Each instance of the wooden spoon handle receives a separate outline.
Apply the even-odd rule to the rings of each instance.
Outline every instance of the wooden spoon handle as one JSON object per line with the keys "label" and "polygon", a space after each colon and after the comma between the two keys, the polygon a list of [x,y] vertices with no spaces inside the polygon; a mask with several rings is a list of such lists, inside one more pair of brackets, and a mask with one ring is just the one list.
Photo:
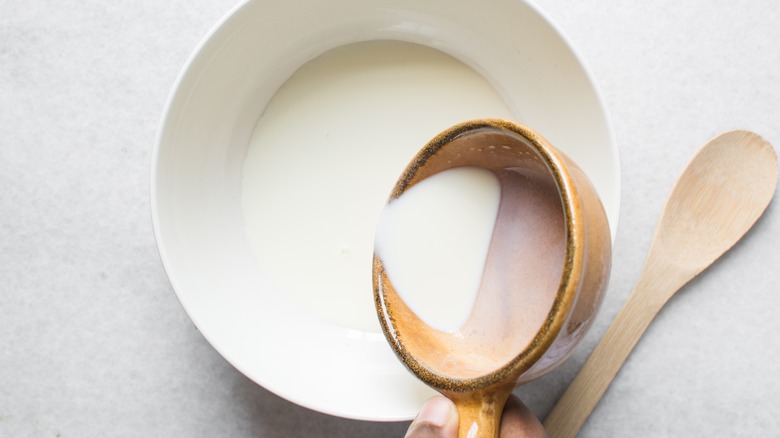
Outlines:
{"label": "wooden spoon handle", "polygon": [[639,281],[606,333],[591,354],[584,365],[544,422],[544,426],[550,438],[570,438],[576,435],[600,399],[655,316],[671,295],[689,280],[693,275],[661,269],[651,260],[645,268]]}
{"label": "wooden spoon handle", "polygon": [[507,400],[513,389],[510,385],[497,388],[490,388],[470,393],[447,394],[455,403],[459,417],[459,425],[458,438],[498,438],[502,413]]}

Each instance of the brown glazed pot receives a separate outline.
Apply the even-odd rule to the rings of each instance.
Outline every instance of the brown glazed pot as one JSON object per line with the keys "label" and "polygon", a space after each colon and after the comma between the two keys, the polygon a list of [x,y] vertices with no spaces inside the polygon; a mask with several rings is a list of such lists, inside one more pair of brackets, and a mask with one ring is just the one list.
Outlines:
{"label": "brown glazed pot", "polygon": [[[553,196],[559,196],[561,208],[560,256],[548,264],[558,282],[547,294],[550,298],[535,314],[536,321],[520,343],[514,333],[529,329],[522,320],[494,325],[482,331],[479,327],[456,334],[438,331],[426,325],[399,298],[387,276],[381,258],[374,254],[373,277],[375,305],[384,334],[399,359],[421,380],[455,401],[460,414],[460,436],[496,436],[504,403],[514,387],[542,376],[565,360],[590,326],[602,299],[608,280],[611,263],[611,236],[607,218],[594,186],[578,166],[535,131],[517,123],[499,119],[479,119],[461,123],[442,132],[421,149],[403,172],[390,196],[391,201],[422,180],[444,170],[464,166],[482,167],[498,174],[510,172],[540,176],[549,182]],[[506,272],[512,288],[523,288],[535,280],[535,273],[515,273],[511,262]],[[469,359],[461,360],[464,350],[475,357],[485,358],[489,366],[469,364]],[[524,306],[522,301],[513,302],[511,292],[506,305],[511,315],[513,306]],[[529,255],[544,260],[544,248],[540,247],[540,255]],[[528,258],[529,254],[518,254],[518,265],[523,262],[521,256]],[[487,313],[483,318],[471,318],[477,321],[491,320]]]}

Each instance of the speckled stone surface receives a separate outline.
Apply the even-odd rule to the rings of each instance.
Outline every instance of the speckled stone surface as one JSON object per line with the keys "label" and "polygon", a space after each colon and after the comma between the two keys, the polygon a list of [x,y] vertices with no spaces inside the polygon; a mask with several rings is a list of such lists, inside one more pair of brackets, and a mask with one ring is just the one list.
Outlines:
{"label": "speckled stone surface", "polygon": [[[407,423],[361,423],[312,412],[277,397],[237,373],[199,334],[174,296],[156,252],[149,211],[149,172],[153,145],[164,102],[181,67],[202,36],[236,3],[232,0],[103,2],[66,0],[58,2],[5,0],[0,3],[0,347],[0,437],[155,436],[215,437],[403,436]],[[517,391],[535,412],[543,417],[576,372],[625,299],[641,268],[659,212],[674,182],[698,146],[721,131],[738,128],[754,130],[780,147],[780,9],[770,0],[718,2],[694,1],[625,2],[538,0],[539,7],[565,31],[591,70],[610,110],[621,150],[623,194],[611,284],[595,326],[570,360],[553,373]],[[582,431],[581,437],[738,436],[772,436],[780,433],[780,249],[780,208],[775,202],[744,241],[673,299],[655,321]]]}

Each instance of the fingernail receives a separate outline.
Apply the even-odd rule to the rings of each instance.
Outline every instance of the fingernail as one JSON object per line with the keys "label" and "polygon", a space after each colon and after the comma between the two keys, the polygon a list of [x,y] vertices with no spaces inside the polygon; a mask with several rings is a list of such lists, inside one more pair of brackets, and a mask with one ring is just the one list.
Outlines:
{"label": "fingernail", "polygon": [[452,402],[445,398],[437,396],[427,401],[417,416],[416,421],[428,423],[437,427],[443,427],[448,421],[453,411]]}

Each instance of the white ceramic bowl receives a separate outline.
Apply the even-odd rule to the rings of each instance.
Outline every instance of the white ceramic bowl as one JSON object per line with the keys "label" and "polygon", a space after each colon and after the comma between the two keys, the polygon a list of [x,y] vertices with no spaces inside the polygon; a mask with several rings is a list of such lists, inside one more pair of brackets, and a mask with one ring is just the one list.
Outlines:
{"label": "white ceramic bowl", "polygon": [[[605,109],[592,80],[569,43],[536,8],[520,0],[492,0],[477,2],[453,2],[446,0],[305,0],[298,2],[246,1],[237,7],[210,32],[187,63],[169,99],[158,136],[152,172],[152,208],[154,228],[163,264],[181,303],[202,334],[236,368],[262,386],[295,403],[331,415],[374,421],[406,420],[412,418],[430,392],[399,364],[379,331],[362,330],[313,318],[276,289],[265,273],[276,267],[259,265],[248,242],[242,202],[242,172],[250,138],[260,116],[277,91],[304,63],[333,48],[361,41],[394,40],[415,43],[445,52],[479,72],[502,98],[516,120],[542,133],[551,143],[574,159],[589,175],[600,193],[615,234],[620,193],[617,147]],[[390,186],[404,166],[384,170]],[[339,297],[325,282],[320,292]],[[447,126],[430,126],[430,138]],[[367,277],[370,281],[370,254],[366,254]],[[307,120],[297,120],[297,129],[306,129]],[[369,280],[365,293],[369,300],[372,292]],[[409,150],[422,147],[427,137]]]}

